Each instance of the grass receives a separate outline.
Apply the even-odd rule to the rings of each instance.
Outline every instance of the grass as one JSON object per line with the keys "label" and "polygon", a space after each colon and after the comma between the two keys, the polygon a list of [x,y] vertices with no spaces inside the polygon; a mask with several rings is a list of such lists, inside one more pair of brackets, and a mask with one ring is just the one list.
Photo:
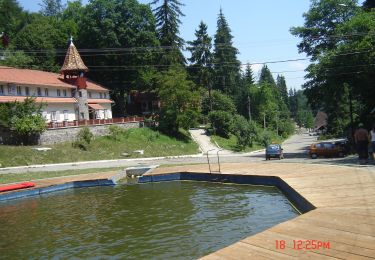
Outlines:
{"label": "grass", "polygon": [[[31,149],[38,146],[14,146],[0,145],[0,161],[1,167],[21,166],[28,165],[73,162],[99,160],[149,157],[172,156],[188,154],[194,154],[198,153],[198,146],[190,138],[186,133],[181,133],[178,139],[167,136],[147,128],[142,128],[138,129],[131,129],[124,131],[115,138],[110,136],[98,137],[91,142],[86,151],[73,147],[71,142],[42,146],[53,148],[48,151],[38,151]],[[134,153],[135,150],[144,150],[144,154]],[[129,156],[123,156],[125,152]]]}
{"label": "grass", "polygon": [[93,173],[98,173],[114,171],[118,171],[124,168],[125,167],[119,167],[115,168],[93,169],[71,170],[62,171],[44,172],[40,172],[18,173],[14,173],[0,174],[0,184],[12,183],[17,182],[28,181],[40,179],[45,179],[49,178],[66,176],[77,175]]}
{"label": "grass", "polygon": [[[237,152],[249,152],[258,150],[263,149],[265,148],[263,144],[260,144],[256,142],[254,142],[252,147],[246,146],[248,147],[242,147],[237,144],[237,137],[234,135],[230,134],[229,138],[224,138],[216,135],[212,135],[211,138],[212,141],[217,143],[221,148],[232,151]],[[281,143],[285,140],[280,137],[273,136],[271,141],[277,143]]]}

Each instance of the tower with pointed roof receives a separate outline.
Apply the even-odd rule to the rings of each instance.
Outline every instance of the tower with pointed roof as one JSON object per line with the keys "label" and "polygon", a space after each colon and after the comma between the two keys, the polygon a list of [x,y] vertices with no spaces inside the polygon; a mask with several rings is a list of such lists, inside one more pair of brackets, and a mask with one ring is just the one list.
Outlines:
{"label": "tower with pointed roof", "polygon": [[66,54],[64,62],[62,67],[60,71],[64,76],[64,81],[77,86],[77,91],[75,91],[74,96],[77,100],[78,104],[76,108],[76,112],[80,120],[85,119],[89,119],[88,98],[86,78],[85,79],[84,73],[88,71],[87,67],[84,63],[78,51],[73,42],[72,36],[70,39],[70,44]]}

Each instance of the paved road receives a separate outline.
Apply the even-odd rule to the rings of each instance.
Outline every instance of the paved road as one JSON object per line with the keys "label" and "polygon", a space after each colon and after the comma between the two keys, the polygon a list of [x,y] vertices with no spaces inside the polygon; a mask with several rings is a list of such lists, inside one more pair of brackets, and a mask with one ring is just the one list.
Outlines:
{"label": "paved road", "polygon": [[[264,151],[243,154],[237,153],[225,154],[221,154],[220,158],[220,162],[224,163],[239,162],[262,161],[265,163],[286,163],[291,162],[296,163],[320,163],[338,165],[344,165],[358,167],[356,155],[343,158],[330,158],[313,160],[307,157],[307,149],[312,142],[317,141],[315,137],[310,136],[306,133],[302,133],[291,137],[283,144],[285,160],[272,160],[268,162],[265,161]],[[98,168],[127,167],[147,165],[160,165],[171,164],[175,165],[182,164],[191,164],[202,163],[207,164],[207,156],[200,154],[199,155],[195,155],[183,157],[159,158],[127,159],[103,161],[90,162],[70,163],[28,167],[17,167],[0,169],[0,173],[20,173],[31,172],[54,171],[72,170],[83,169]],[[217,156],[210,156],[210,161],[212,164],[214,171],[217,167]],[[368,166],[360,166],[363,167],[367,167],[372,170],[375,168],[372,164]]]}

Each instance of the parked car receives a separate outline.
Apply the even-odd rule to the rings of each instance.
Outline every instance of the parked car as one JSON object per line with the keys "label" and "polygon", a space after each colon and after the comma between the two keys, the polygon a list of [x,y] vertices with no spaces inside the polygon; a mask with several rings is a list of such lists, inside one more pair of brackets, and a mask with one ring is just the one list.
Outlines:
{"label": "parked car", "polygon": [[265,154],[266,160],[271,160],[269,159],[274,158],[283,159],[284,158],[283,154],[283,150],[279,144],[270,144],[272,145],[268,145],[266,149],[266,156]]}
{"label": "parked car", "polygon": [[311,145],[309,150],[309,154],[312,159],[315,159],[321,156],[328,157],[343,157],[347,155],[349,150],[349,146],[347,141],[345,140],[338,140],[336,141],[326,141],[318,143],[313,144]]}

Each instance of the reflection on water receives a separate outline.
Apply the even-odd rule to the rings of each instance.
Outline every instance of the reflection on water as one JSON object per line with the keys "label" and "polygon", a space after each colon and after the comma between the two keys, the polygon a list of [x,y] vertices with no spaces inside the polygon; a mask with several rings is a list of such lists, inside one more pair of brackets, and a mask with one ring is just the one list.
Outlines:
{"label": "reflection on water", "polygon": [[2,259],[78,258],[155,259],[195,259],[229,245],[243,238],[299,215],[276,188],[259,186],[218,184],[219,183],[175,182],[143,184],[68,190],[43,196],[0,204],[0,254]]}

